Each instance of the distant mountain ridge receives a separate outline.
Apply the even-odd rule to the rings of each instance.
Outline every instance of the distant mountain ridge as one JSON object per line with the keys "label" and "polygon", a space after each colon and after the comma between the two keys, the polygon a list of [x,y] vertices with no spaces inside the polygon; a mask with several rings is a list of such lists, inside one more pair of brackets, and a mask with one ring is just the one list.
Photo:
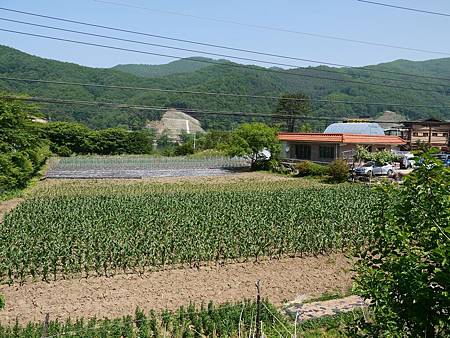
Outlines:
{"label": "distant mountain ridge", "polygon": [[[231,61],[220,60],[218,65],[183,59],[164,65],[128,65],[108,69],[84,67],[76,64],[51,60],[33,56],[6,46],[0,46],[0,75],[11,77],[53,80],[121,86],[195,91],[219,92],[249,95],[279,96],[286,93],[302,92],[314,99],[324,101],[313,103],[313,116],[342,117],[369,116],[374,117],[387,110],[398,112],[410,119],[433,117],[450,119],[450,108],[415,107],[411,105],[438,106],[450,107],[450,80],[450,58],[416,62],[403,60],[358,68],[335,68],[323,66],[290,69],[288,74],[263,70],[267,68],[252,66],[241,67],[233,62],[234,67],[225,66]],[[253,99],[242,97],[172,93],[141,90],[48,84],[0,80],[0,91],[63,99],[112,102],[138,105],[161,106],[216,111],[232,111],[267,114],[273,112],[277,102],[269,99]],[[102,107],[58,105],[42,105],[42,111],[53,120],[76,120],[97,128],[120,126],[139,128],[145,125],[148,121],[160,118],[161,111],[135,111]],[[243,121],[253,120],[256,118],[205,114],[192,115],[202,122],[202,127],[208,129],[228,129]],[[345,82],[347,80],[413,88],[431,89],[436,91],[417,91]],[[367,71],[367,68],[443,78],[433,79]],[[375,105],[371,104],[345,104],[346,101],[399,103],[406,106]],[[315,120],[304,120],[320,130],[326,126],[326,122]],[[400,81],[375,79],[370,76],[396,79]],[[430,83],[425,85],[415,84],[411,81]],[[332,78],[344,80],[344,82],[333,81]],[[329,80],[314,78],[318,76]]]}
{"label": "distant mountain ridge", "polygon": [[123,64],[112,67],[111,69],[117,70],[138,76],[149,78],[161,77],[174,74],[178,74],[191,73],[209,66],[215,62],[221,62],[210,58],[200,57],[192,57],[190,58],[186,58],[174,61],[167,64],[158,65],[136,64]]}

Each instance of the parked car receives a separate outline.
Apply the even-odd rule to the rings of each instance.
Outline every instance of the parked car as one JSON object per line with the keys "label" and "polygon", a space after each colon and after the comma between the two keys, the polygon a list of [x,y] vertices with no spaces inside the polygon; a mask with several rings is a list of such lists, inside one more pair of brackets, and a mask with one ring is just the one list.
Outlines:
{"label": "parked car", "polygon": [[441,154],[436,155],[437,158],[443,162],[445,167],[449,167],[450,165],[450,154],[441,153]]}
{"label": "parked car", "polygon": [[355,169],[355,174],[358,175],[363,176],[382,175],[386,175],[390,176],[395,172],[395,168],[394,166],[390,164],[382,165],[378,165],[374,162],[373,161],[369,161],[362,166]]}

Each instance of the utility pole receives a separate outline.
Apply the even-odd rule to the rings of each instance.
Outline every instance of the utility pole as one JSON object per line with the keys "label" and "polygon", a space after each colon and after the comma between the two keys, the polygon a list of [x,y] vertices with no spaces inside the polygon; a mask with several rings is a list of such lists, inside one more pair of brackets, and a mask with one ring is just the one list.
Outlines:
{"label": "utility pole", "polygon": [[259,280],[256,284],[257,291],[256,306],[257,304],[256,315],[256,333],[255,338],[261,338],[261,318],[260,314],[261,310],[261,297],[260,286],[260,282]]}
{"label": "utility pole", "polygon": [[44,338],[47,337],[48,333],[49,321],[49,313],[47,313],[44,320],[43,325],[42,336],[40,337]]}

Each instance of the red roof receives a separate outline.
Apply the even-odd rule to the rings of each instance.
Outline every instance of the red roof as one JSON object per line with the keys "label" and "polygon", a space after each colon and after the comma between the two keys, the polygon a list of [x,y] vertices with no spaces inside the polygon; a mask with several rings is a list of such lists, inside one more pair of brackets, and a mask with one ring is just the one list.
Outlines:
{"label": "red roof", "polygon": [[279,141],[299,141],[303,142],[326,143],[339,143],[362,144],[384,144],[401,145],[406,144],[406,141],[397,136],[377,135],[350,134],[330,133],[293,133],[283,132],[278,134]]}

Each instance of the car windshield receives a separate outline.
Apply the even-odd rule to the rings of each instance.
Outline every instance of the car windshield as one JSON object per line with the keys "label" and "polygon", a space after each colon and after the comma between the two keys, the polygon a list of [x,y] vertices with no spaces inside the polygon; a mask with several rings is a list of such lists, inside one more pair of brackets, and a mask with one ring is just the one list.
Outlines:
{"label": "car windshield", "polygon": [[374,164],[374,162],[368,162],[364,164],[364,167],[372,167]]}

